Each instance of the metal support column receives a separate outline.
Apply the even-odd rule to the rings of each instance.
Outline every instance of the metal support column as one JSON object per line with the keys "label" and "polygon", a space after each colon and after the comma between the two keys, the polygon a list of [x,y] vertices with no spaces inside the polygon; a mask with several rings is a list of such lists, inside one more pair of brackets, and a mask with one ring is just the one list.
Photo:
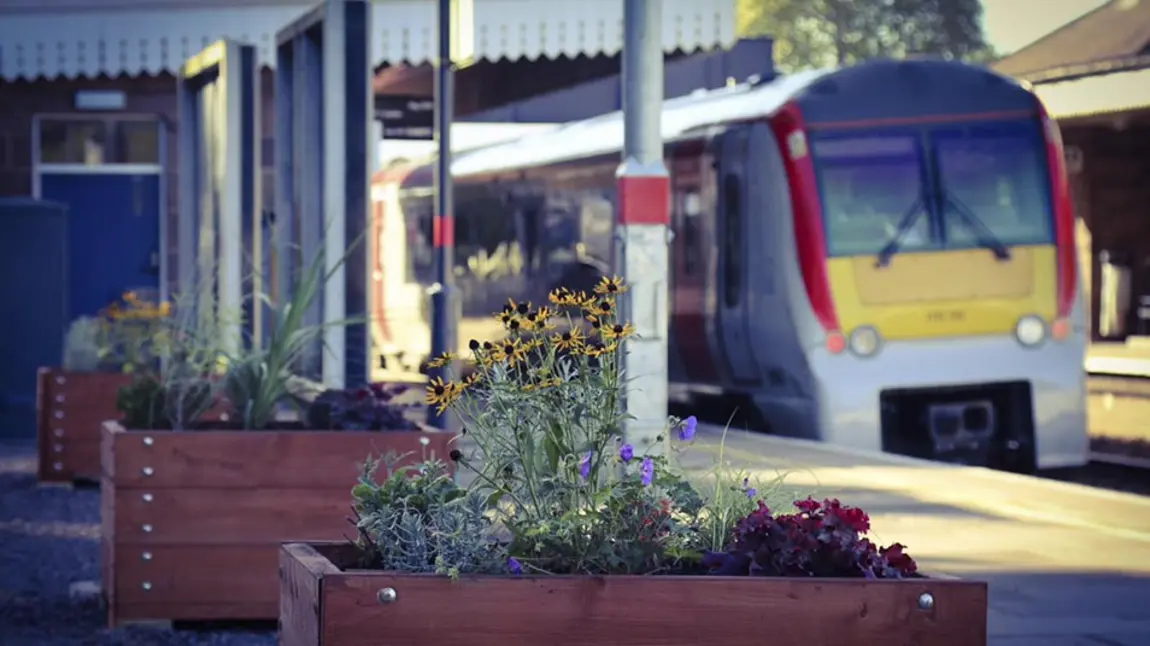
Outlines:
{"label": "metal support column", "polygon": [[228,352],[240,351],[246,340],[259,341],[260,313],[250,308],[261,285],[253,261],[261,258],[260,239],[261,213],[259,183],[260,151],[259,126],[259,88],[255,47],[221,39],[187,60],[181,71],[178,88],[179,150],[179,217],[177,229],[178,285],[182,298],[193,298],[199,315],[222,324],[223,344]]}
{"label": "metal support column", "polygon": [[[329,276],[318,301],[305,318],[309,324],[334,323],[351,318],[366,318],[368,274],[366,245],[362,237],[368,226],[370,176],[373,150],[369,148],[372,103],[370,47],[371,3],[366,0],[327,0],[277,32],[277,167],[277,256],[281,259],[277,273],[278,299],[287,299],[301,269],[322,251]],[[320,359],[300,368],[307,376],[320,377],[329,388],[362,386],[370,374],[365,323],[327,327],[312,356]]]}
{"label": "metal support column", "polygon": [[[435,130],[438,147],[436,171],[436,209],[433,222],[433,244],[436,250],[436,283],[431,292],[432,337],[431,352],[432,357],[457,350],[457,334],[456,297],[454,285],[454,226],[451,140],[450,133],[454,110],[454,70],[452,58],[452,0],[438,0],[438,52],[436,68],[436,97]],[[428,423],[446,429],[447,418],[437,414],[434,407],[428,407]],[[428,372],[431,377],[442,375],[442,369],[432,369]]]}
{"label": "metal support column", "polygon": [[626,422],[624,433],[639,452],[656,453],[661,449],[655,439],[664,429],[667,417],[668,306],[669,176],[663,161],[663,145],[661,133],[661,112],[663,97],[663,59],[661,29],[661,0],[624,0],[625,36],[622,57],[624,132],[623,160],[618,170],[618,202],[615,265],[632,286],[621,304],[621,312],[635,324],[636,336],[629,341],[629,351],[624,360],[629,385],[626,397],[626,411],[635,418]]}

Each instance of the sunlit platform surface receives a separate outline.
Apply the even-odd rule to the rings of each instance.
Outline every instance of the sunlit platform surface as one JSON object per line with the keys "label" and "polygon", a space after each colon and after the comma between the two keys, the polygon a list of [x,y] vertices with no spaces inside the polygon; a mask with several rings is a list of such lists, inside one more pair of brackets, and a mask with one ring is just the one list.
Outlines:
{"label": "sunlit platform surface", "polygon": [[[1150,498],[977,468],[944,465],[877,453],[864,453],[807,442],[731,430],[725,440],[725,459],[768,477],[785,475],[784,483],[801,496],[836,497],[871,514],[874,540],[882,544],[903,543],[925,571],[990,582],[990,643],[997,646],[1150,646]],[[701,427],[696,448],[686,465],[704,469],[713,464],[722,432],[719,427]]]}

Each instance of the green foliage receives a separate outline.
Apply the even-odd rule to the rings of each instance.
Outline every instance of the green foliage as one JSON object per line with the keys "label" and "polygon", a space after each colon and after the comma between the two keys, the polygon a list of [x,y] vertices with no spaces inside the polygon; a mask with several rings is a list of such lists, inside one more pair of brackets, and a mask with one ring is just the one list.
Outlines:
{"label": "green foliage", "polygon": [[979,0],[738,0],[738,29],[740,36],[771,36],[775,42],[776,58],[779,69],[789,72],[804,69],[857,63],[875,57],[901,57],[911,54],[929,54],[981,63],[993,57],[986,42],[981,25],[982,6]]}
{"label": "green foliage", "polygon": [[305,321],[306,314],[336,270],[343,265],[351,251],[362,240],[362,236],[347,247],[347,252],[330,268],[326,268],[326,257],[322,248],[306,267],[291,291],[290,298],[280,303],[273,303],[266,294],[260,295],[259,301],[269,306],[272,323],[270,335],[265,346],[232,352],[227,361],[228,366],[224,381],[224,390],[245,430],[264,430],[274,419],[278,406],[286,402],[298,405],[290,387],[292,372],[322,338],[325,329],[359,322],[350,319],[308,326]]}
{"label": "green foliage", "polygon": [[99,320],[93,317],[80,317],[71,323],[67,331],[64,342],[64,354],[62,363],[65,370],[75,372],[94,372],[101,369],[103,350],[101,344],[101,324]]}
{"label": "green foliage", "polygon": [[462,489],[447,475],[444,463],[437,460],[426,461],[416,467],[395,468],[396,456],[387,456],[387,479],[378,485],[376,475],[381,461],[366,460],[359,483],[352,490],[359,537],[357,543],[363,556],[363,566],[403,572],[433,572],[455,578],[462,574],[503,572],[507,566],[507,550],[498,540],[496,524],[486,515],[487,505],[483,495]]}
{"label": "green foliage", "polygon": [[127,428],[154,430],[166,429],[185,430],[201,418],[213,403],[214,391],[209,381],[200,379],[171,379],[162,381],[153,374],[144,373],[134,377],[131,383],[119,389],[117,397],[117,410],[124,415],[124,423]]}

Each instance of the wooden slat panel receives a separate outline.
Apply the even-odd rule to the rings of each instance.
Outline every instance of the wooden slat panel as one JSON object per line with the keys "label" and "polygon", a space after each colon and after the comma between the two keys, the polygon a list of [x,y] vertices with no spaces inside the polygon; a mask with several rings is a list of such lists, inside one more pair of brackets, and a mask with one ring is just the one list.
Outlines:
{"label": "wooden slat panel", "polygon": [[339,570],[307,544],[285,544],[280,551],[280,619],[278,643],[282,646],[320,646],[322,619],[322,608],[320,604],[324,576],[331,574],[337,574]]}
{"label": "wooden slat panel", "polygon": [[128,383],[129,376],[116,373],[76,373],[47,369],[42,369],[38,374],[38,420],[39,476],[42,481],[68,481],[77,478],[98,478],[100,474],[99,455],[80,445],[99,441],[101,425],[105,420],[120,418],[115,406],[119,387]]}
{"label": "wooden slat panel", "polygon": [[[115,503],[115,532],[117,545],[248,545],[271,544],[293,540],[337,540],[355,535],[355,527],[345,519],[351,515],[351,481],[345,486],[336,488],[294,489],[273,488],[255,489],[149,489],[117,487]],[[152,531],[143,531],[146,524]]]}
{"label": "wooden slat panel", "polygon": [[120,604],[114,625],[137,621],[228,621],[263,620],[274,621],[277,615],[278,601],[248,602],[238,602],[233,601],[201,604],[171,603],[142,603]]}
{"label": "wooden slat panel", "polygon": [[116,594],[118,605],[178,603],[197,605],[248,603],[278,604],[279,582],[277,575],[279,543],[269,543],[256,546],[222,546],[214,547],[192,546],[117,546],[115,556],[117,565]]}
{"label": "wooden slat panel", "polygon": [[106,604],[106,614],[109,627],[115,627],[116,609],[117,600],[115,593],[116,573],[115,548],[115,510],[114,503],[116,492],[114,483],[104,477],[101,481],[100,491],[101,495],[101,586]]}
{"label": "wooden slat panel", "polygon": [[[467,577],[457,582],[436,576],[351,571],[323,576],[320,604],[323,622],[321,640],[295,643],[329,646],[375,646],[383,634],[389,643],[446,646],[534,646],[541,643],[563,646],[599,646],[608,634],[610,643],[649,646],[682,646],[701,644],[760,646],[765,642],[819,646],[986,646],[987,642],[987,584],[979,582],[925,579],[873,581],[858,579],[808,579],[717,577]],[[399,598],[391,605],[379,605],[375,594],[385,586],[395,589]],[[921,610],[917,601],[922,593],[933,594],[934,606]],[[284,589],[283,594],[308,595],[312,591]]]}
{"label": "wooden slat panel", "polygon": [[[121,429],[116,434],[114,454],[104,468],[119,486],[147,487],[151,489],[178,487],[309,487],[354,486],[363,461],[370,455],[378,457],[392,450],[401,454],[410,453],[409,462],[418,462],[423,454],[447,460],[451,433],[440,432],[225,431],[172,432],[168,431],[125,431]],[[153,476],[144,475],[144,467],[153,468]],[[420,438],[427,438],[428,446],[421,446]],[[152,438],[152,445],[145,444],[145,438]]]}

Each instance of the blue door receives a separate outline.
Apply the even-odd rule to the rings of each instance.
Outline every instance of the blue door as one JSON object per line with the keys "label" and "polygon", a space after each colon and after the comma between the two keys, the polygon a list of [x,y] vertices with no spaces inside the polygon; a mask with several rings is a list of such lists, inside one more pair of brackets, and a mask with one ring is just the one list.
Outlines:
{"label": "blue door", "polygon": [[64,203],[69,207],[68,230],[68,320],[87,315],[93,315],[129,290],[154,293],[159,287],[160,175],[154,174],[81,173],[46,173],[41,176],[41,195],[43,199]]}
{"label": "blue door", "polygon": [[51,367],[60,365],[66,324],[66,211],[63,205],[40,202],[26,198],[0,198],[0,313],[0,372],[0,436],[34,437],[36,430],[36,375],[38,367]]}

